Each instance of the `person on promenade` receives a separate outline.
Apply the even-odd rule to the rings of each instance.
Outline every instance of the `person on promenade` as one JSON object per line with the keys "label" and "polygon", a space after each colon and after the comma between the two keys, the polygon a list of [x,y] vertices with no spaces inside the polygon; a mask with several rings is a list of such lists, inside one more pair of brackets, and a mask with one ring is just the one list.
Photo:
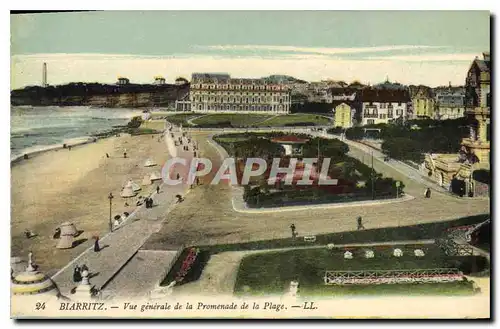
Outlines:
{"label": "person on promenade", "polygon": [[78,265],[74,268],[73,277],[73,281],[76,283],[80,282],[82,279],[81,270],[79,266]]}
{"label": "person on promenade", "polygon": [[156,190],[157,194],[161,193],[160,192],[160,187],[158,186],[157,185]]}
{"label": "person on promenade", "polygon": [[93,237],[95,238],[94,247],[94,252],[99,252],[100,250],[99,241],[99,237],[97,236]]}
{"label": "person on promenade", "polygon": [[427,188],[425,191],[424,196],[425,194],[425,198],[430,198],[431,196],[431,192],[430,188]]}
{"label": "person on promenade", "polygon": [[296,226],[292,223],[290,227],[292,235],[292,238],[295,238],[296,236]]}
{"label": "person on promenade", "polygon": [[365,228],[362,222],[362,218],[360,215],[357,219],[357,230],[360,230],[365,229]]}
{"label": "person on promenade", "polygon": [[127,158],[127,151],[128,150],[124,149],[124,153],[122,154],[124,154],[124,158]]}
{"label": "person on promenade", "polygon": [[106,157],[109,158],[110,157],[108,153],[106,153]]}

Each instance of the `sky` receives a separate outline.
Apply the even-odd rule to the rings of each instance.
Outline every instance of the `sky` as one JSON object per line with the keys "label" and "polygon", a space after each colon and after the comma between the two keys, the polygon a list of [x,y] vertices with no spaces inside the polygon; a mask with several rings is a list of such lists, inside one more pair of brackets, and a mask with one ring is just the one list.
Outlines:
{"label": "sky", "polygon": [[40,85],[42,81],[42,64],[46,61],[48,68],[48,84],[55,85],[71,82],[90,82],[115,83],[118,76],[126,76],[134,83],[151,83],[155,75],[163,75],[169,83],[181,76],[190,79],[192,72],[226,72],[235,77],[261,77],[273,74],[283,74],[310,81],[330,79],[348,81],[356,80],[373,84],[388,80],[407,84],[446,85],[450,82],[454,85],[463,84],[467,70],[475,57],[490,49],[490,13],[485,11],[205,11],[102,11],[96,12],[52,13],[11,15],[11,89],[32,85]]}

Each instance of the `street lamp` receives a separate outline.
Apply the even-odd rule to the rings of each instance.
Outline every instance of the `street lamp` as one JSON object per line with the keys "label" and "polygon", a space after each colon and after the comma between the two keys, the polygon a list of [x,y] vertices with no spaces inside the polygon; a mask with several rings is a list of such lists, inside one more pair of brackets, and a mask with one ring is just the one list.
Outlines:
{"label": "street lamp", "polygon": [[111,232],[113,231],[112,222],[112,200],[114,197],[111,192],[110,192],[108,196],[109,202],[109,207],[110,205],[109,212],[109,231]]}
{"label": "street lamp", "polygon": [[376,179],[375,174],[373,160],[373,149],[371,152],[371,170],[372,194],[372,200],[376,199],[375,198],[375,177]]}

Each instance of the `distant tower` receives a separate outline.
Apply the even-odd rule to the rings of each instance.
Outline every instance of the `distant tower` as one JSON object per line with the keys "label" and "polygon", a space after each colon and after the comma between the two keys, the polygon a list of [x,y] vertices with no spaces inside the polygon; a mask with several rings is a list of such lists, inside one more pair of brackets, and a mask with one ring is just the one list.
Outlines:
{"label": "distant tower", "polygon": [[42,80],[42,85],[43,87],[47,87],[48,86],[47,79],[47,64],[45,63],[43,63],[43,67]]}

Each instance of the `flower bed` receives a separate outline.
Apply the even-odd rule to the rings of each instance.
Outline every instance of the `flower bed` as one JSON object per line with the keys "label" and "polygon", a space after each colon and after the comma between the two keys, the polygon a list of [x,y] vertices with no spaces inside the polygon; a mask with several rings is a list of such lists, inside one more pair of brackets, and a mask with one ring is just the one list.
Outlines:
{"label": "flower bed", "polygon": [[192,267],[195,262],[200,251],[198,248],[190,248],[187,255],[182,263],[180,270],[176,273],[175,281],[179,283],[183,281],[189,271]]}

